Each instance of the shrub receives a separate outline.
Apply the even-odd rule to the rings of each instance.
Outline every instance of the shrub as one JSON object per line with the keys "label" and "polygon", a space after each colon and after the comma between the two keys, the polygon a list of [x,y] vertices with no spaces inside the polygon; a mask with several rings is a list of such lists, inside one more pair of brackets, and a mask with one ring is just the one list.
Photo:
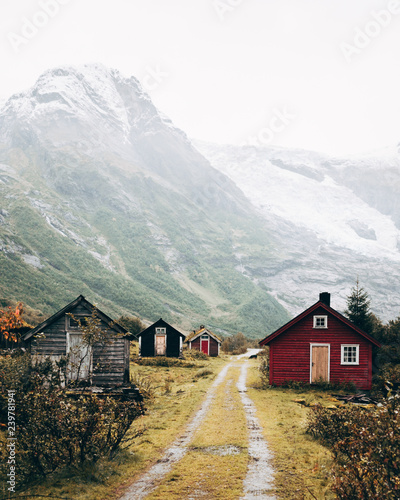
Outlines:
{"label": "shrub", "polygon": [[[117,401],[111,398],[103,398],[93,395],[78,396],[74,393],[68,392],[55,383],[59,374],[59,368],[54,366],[49,359],[34,366],[28,354],[18,358],[0,358],[0,370],[6,374],[2,381],[0,392],[4,401],[8,390],[15,390],[17,432],[16,465],[17,487],[67,466],[80,466],[84,463],[98,461],[100,457],[107,456],[112,458],[120,446],[133,420],[145,412],[142,404],[131,401]],[[3,466],[0,472],[2,479],[6,478],[6,461],[7,451],[4,446],[0,453]]]}
{"label": "shrub", "polygon": [[326,446],[332,447],[341,440],[350,437],[353,427],[362,425],[365,420],[371,417],[371,410],[363,407],[349,406],[345,406],[335,409],[325,408],[320,405],[317,405],[311,408],[311,412],[308,416],[307,432],[320,440]]}
{"label": "shrub", "polygon": [[204,368],[196,372],[193,376],[194,379],[197,379],[201,378],[209,376],[207,375],[212,375],[214,372],[211,370],[207,368]]}
{"label": "shrub", "polygon": [[141,395],[145,398],[150,399],[154,399],[155,387],[152,380],[149,376],[145,376],[139,373],[135,372],[130,378],[131,384],[135,385],[139,390]]}
{"label": "shrub", "polygon": [[339,499],[380,500],[384,498],[390,500],[400,498],[400,398],[392,398],[380,407],[372,409],[350,406],[333,411],[317,407],[313,408],[307,431],[320,438],[332,450],[335,462],[334,473],[334,491]]}
{"label": "shrub", "polygon": [[206,354],[201,351],[194,349],[190,349],[184,352],[184,358],[188,360],[205,360],[209,357]]}
{"label": "shrub", "polygon": [[248,347],[251,347],[254,342],[251,341],[244,336],[243,333],[240,332],[235,335],[230,337],[226,337],[223,341],[221,347],[223,352],[234,354],[241,354],[246,352]]}

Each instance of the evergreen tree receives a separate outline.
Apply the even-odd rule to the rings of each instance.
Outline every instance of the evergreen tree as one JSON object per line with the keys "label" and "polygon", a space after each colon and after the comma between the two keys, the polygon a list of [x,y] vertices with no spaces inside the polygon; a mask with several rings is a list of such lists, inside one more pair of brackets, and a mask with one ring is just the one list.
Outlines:
{"label": "evergreen tree", "polygon": [[367,293],[360,285],[357,277],[356,285],[347,299],[347,307],[345,314],[352,323],[367,333],[371,334],[374,327],[374,316],[370,309],[370,301]]}

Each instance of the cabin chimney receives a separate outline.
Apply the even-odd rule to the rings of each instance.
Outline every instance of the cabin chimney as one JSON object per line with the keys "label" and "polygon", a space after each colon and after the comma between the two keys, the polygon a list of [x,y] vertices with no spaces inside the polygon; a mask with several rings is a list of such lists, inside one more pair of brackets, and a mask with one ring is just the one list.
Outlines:
{"label": "cabin chimney", "polygon": [[320,292],[319,299],[320,301],[329,307],[330,307],[330,293],[326,292],[322,292],[321,294]]}

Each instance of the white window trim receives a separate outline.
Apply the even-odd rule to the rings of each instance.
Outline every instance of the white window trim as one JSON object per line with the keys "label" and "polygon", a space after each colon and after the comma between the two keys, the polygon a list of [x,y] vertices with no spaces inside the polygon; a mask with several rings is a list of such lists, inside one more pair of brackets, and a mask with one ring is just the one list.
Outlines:
{"label": "white window trim", "polygon": [[331,345],[328,343],[310,343],[310,384],[312,384],[312,362],[313,364],[312,355],[312,351],[314,346],[321,347],[328,347],[328,383],[330,380],[330,365],[331,349]]}
{"label": "white window trim", "polygon": [[[359,344],[341,344],[341,365],[351,365],[355,366],[359,365]],[[346,347],[356,347],[356,361],[354,362],[344,361],[344,348]]]}
{"label": "white window trim", "polygon": [[[326,315],[314,315],[313,318],[313,328],[318,329],[327,329],[328,327],[328,316]],[[324,326],[317,326],[317,320],[323,318],[324,320]]]}
{"label": "white window trim", "polygon": [[156,335],[166,335],[166,327],[158,327],[154,330],[156,330]]}

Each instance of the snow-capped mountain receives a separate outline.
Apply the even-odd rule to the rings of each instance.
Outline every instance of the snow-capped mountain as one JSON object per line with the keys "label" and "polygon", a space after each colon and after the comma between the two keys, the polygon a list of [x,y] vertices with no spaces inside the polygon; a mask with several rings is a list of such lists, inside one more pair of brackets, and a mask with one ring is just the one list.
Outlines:
{"label": "snow-capped mountain", "polygon": [[[236,250],[244,245],[257,261],[260,257],[258,246],[266,247],[270,240],[263,222],[235,184],[213,167],[192,145],[185,134],[156,109],[135,78],[125,78],[119,72],[100,65],[87,65],[79,67],[63,67],[45,71],[32,88],[9,98],[0,113],[0,264],[2,279],[0,291],[2,297],[20,300],[46,313],[52,312],[81,293],[112,310],[154,321],[160,316],[190,330],[202,323],[221,331],[241,331],[255,337],[262,336],[288,318],[286,311],[267,291],[241,272]],[[252,243],[253,233],[259,234],[257,244]]]}
{"label": "snow-capped mountain", "polygon": [[261,338],[294,315],[316,301],[321,291],[332,292],[332,306],[344,311],[347,297],[357,278],[371,295],[373,310],[384,320],[395,318],[400,312],[399,203],[399,164],[394,151],[372,157],[337,159],[306,151],[271,148],[219,146],[193,143],[156,108],[134,77],[126,78],[117,71],[100,65],[54,68],[44,73],[30,90],[11,96],[0,110],[0,298],[20,300],[45,313],[51,313],[81,293],[113,313],[136,314],[151,321],[162,317],[189,330],[202,322],[217,331],[238,332]]}
{"label": "snow-capped mountain", "polygon": [[[400,190],[400,159],[396,148],[384,150],[377,155],[346,158],[332,158],[312,152],[271,147],[236,146],[222,146],[196,141],[197,148],[210,160],[211,164],[233,180],[258,211],[281,236],[286,243],[288,251],[302,254],[297,265],[291,267],[290,277],[278,271],[279,279],[274,279],[274,290],[279,298],[284,296],[285,305],[290,310],[297,312],[289,293],[303,300],[313,290],[313,296],[321,284],[321,277],[325,277],[327,287],[338,296],[341,307],[345,308],[345,298],[348,294],[350,272],[354,283],[358,275],[365,288],[371,293],[376,310],[383,316],[396,315],[400,312],[399,289],[392,276],[400,277],[400,206],[398,194]],[[296,232],[302,242],[294,244]],[[304,267],[304,258],[309,263]]]}

